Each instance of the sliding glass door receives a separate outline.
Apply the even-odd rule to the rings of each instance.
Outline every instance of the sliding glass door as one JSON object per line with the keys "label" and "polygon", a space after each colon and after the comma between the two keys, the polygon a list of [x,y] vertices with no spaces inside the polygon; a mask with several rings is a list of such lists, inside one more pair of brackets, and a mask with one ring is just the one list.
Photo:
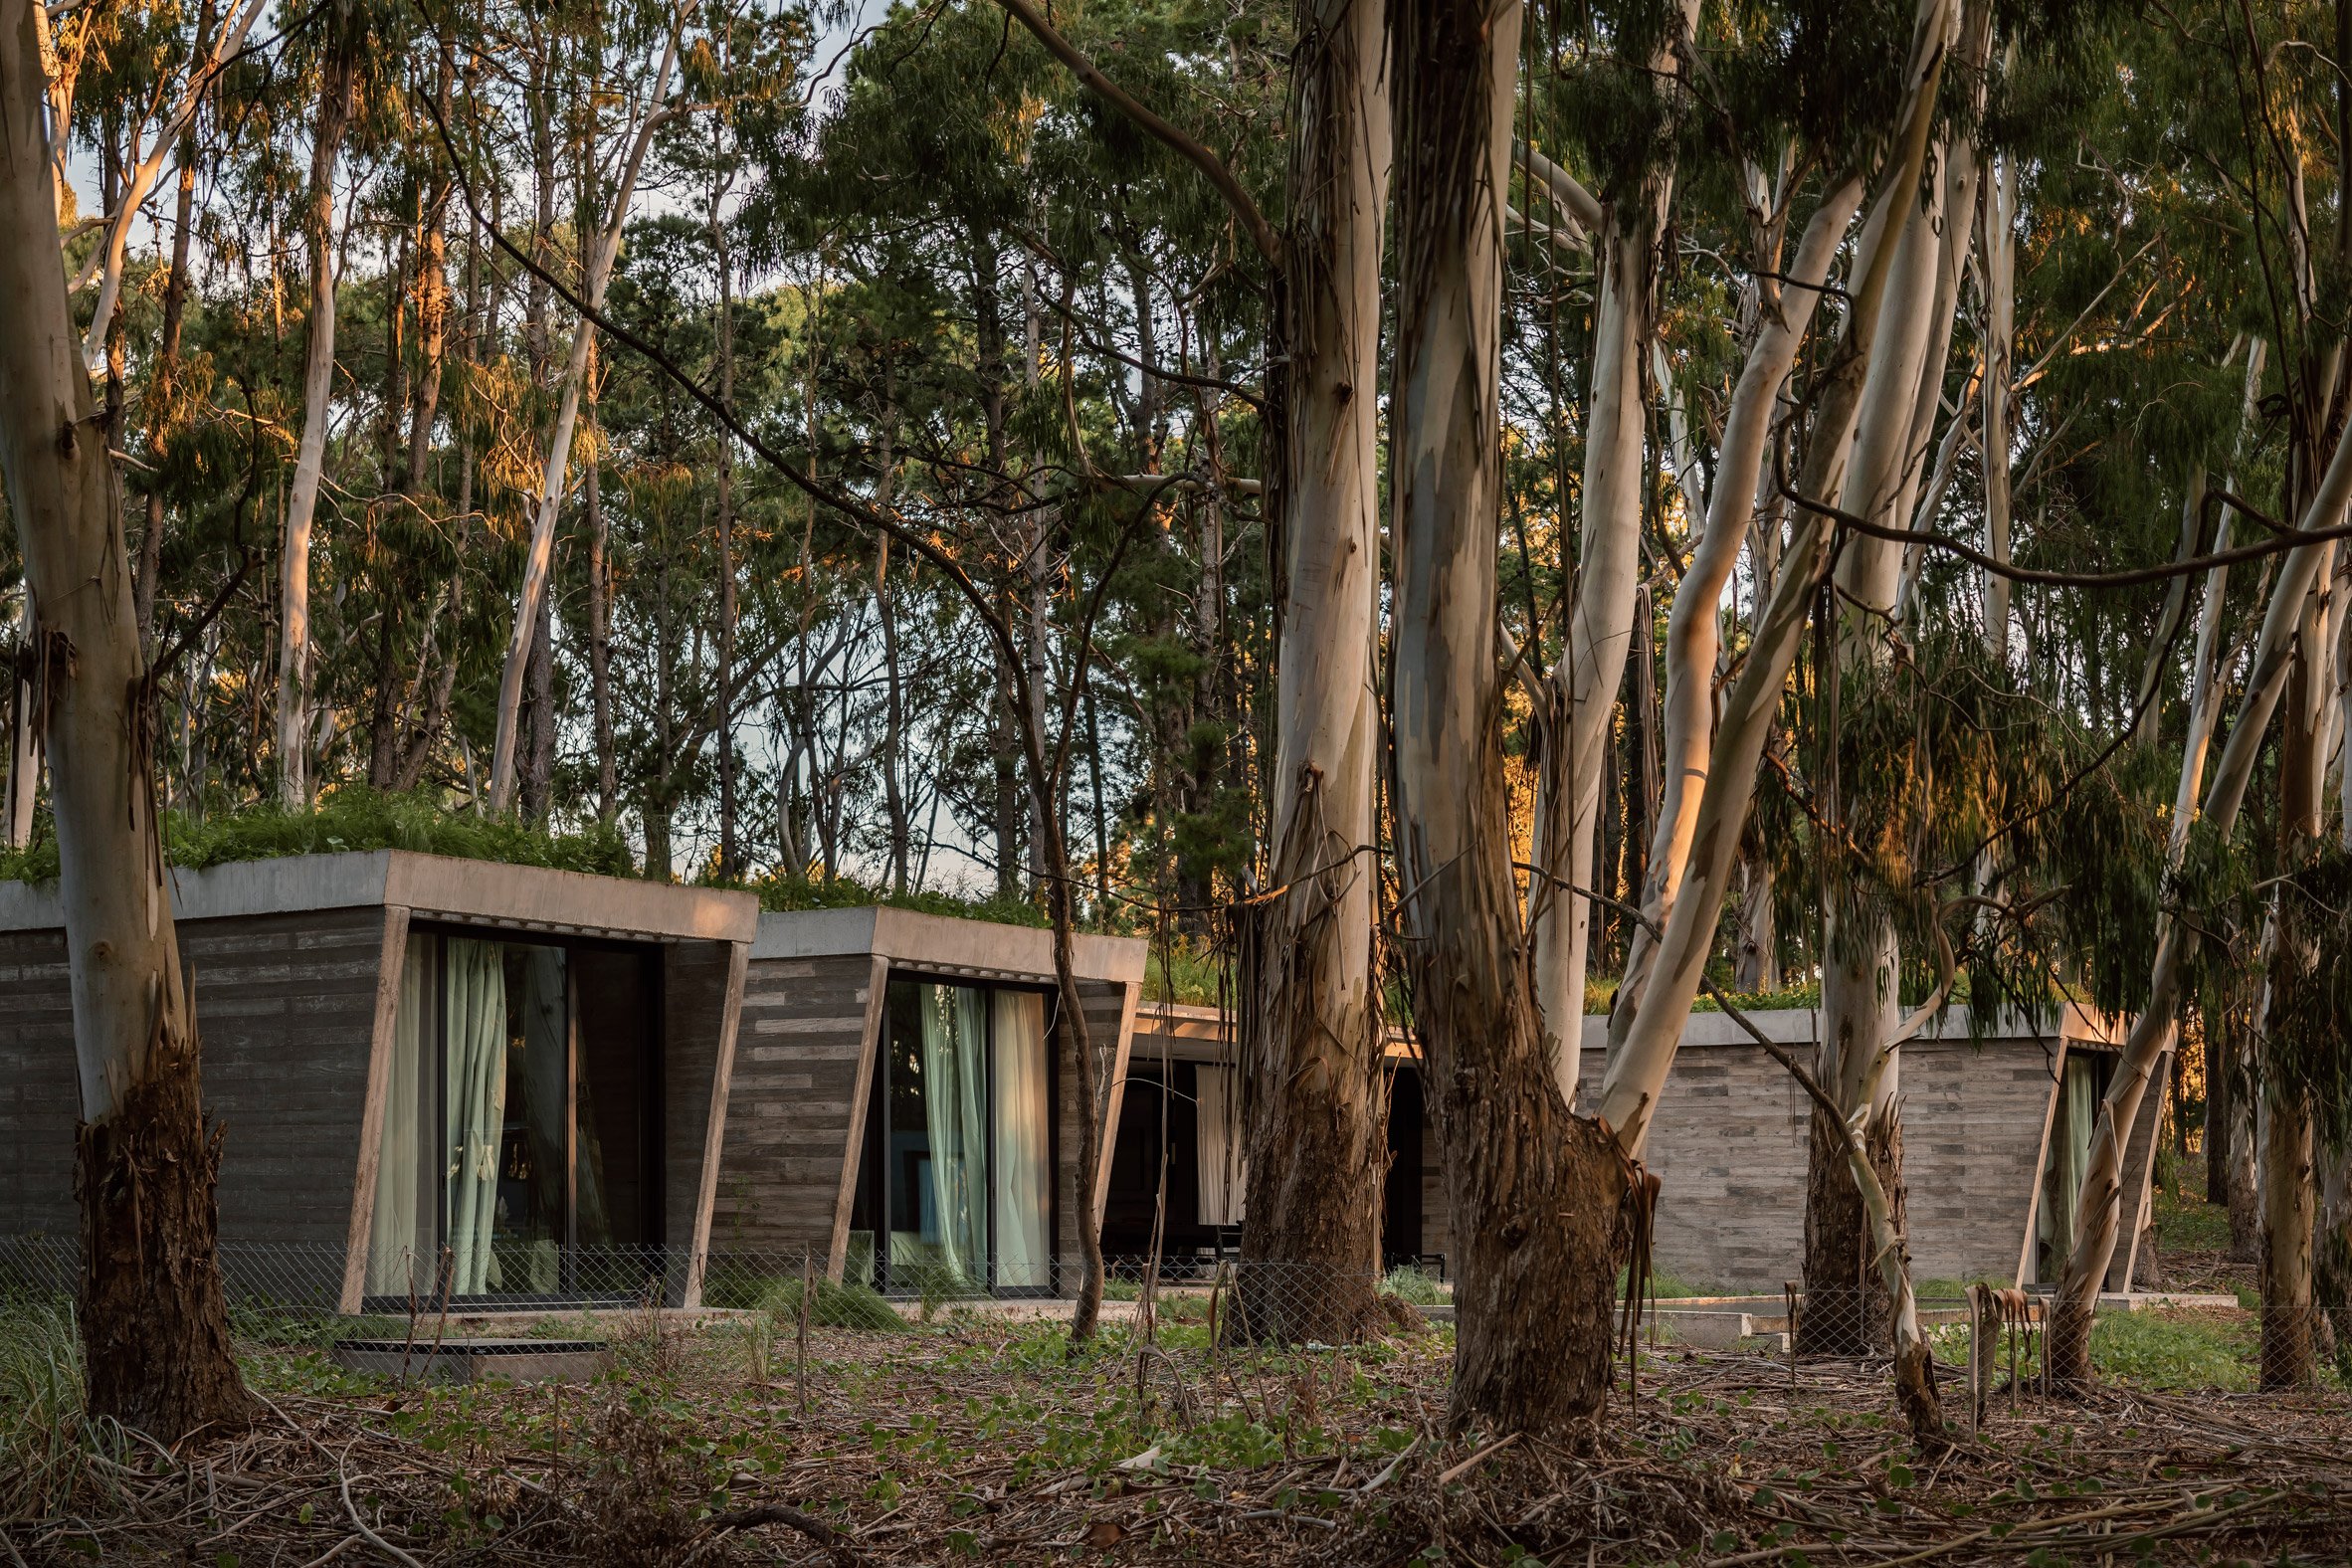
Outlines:
{"label": "sliding glass door", "polygon": [[655,1172],[659,1056],[650,955],[638,949],[490,940],[454,932],[418,931],[410,937],[385,1088],[366,1292],[378,1297],[546,1297],[638,1289],[630,1256],[660,1241]]}
{"label": "sliding glass door", "polygon": [[1047,1291],[1054,1287],[1051,1067],[1042,993],[915,980],[894,980],[889,985],[856,1217],[852,1272],[895,1292],[949,1294],[974,1290]]}

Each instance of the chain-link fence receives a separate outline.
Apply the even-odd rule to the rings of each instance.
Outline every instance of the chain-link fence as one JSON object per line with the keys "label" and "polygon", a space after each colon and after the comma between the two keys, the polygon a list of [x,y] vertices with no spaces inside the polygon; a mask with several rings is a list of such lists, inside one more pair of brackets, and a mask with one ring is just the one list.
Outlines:
{"label": "chain-link fence", "polygon": [[[843,1328],[893,1328],[967,1311],[1041,1319],[1067,1315],[1082,1278],[1074,1258],[962,1257],[902,1246],[892,1258],[853,1246],[838,1260],[821,1245],[773,1250],[581,1248],[499,1239],[463,1254],[455,1249],[353,1259],[343,1246],[225,1242],[218,1248],[224,1285],[240,1333],[309,1337],[362,1320],[496,1317],[577,1320],[579,1314],[664,1308],[762,1313]],[[2051,1293],[1980,1286],[1924,1288],[1911,1313],[1940,1385],[1972,1389],[1973,1408],[2045,1389],[2074,1370],[2173,1387],[2247,1389],[2352,1377],[2352,1318],[2313,1307],[2250,1308],[2227,1296],[2105,1302],[2087,1325],[2056,1317]],[[1394,1327],[1451,1321],[1455,1284],[1442,1257],[1356,1274],[1207,1252],[1170,1258],[1106,1257],[1102,1311],[1107,1321],[1199,1326],[1220,1342],[1342,1343]],[[1894,1321],[1882,1290],[1806,1290],[1791,1282],[1772,1292],[1645,1298],[1634,1331],[1646,1349],[1768,1359],[1794,1382],[1846,1378],[1894,1356]],[[0,1301],[70,1301],[75,1292],[80,1248],[72,1236],[0,1236]]]}

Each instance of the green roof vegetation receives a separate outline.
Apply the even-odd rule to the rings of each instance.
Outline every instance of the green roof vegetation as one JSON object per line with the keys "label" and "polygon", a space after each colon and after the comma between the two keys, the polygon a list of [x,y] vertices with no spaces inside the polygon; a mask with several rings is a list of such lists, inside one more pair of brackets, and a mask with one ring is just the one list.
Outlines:
{"label": "green roof vegetation", "polygon": [[[309,855],[393,849],[465,859],[626,877],[637,875],[629,845],[614,826],[593,823],[569,833],[451,811],[427,794],[387,794],[360,788],[340,788],[325,796],[313,811],[265,804],[197,817],[175,810],[165,811],[162,823],[166,861],[173,866],[194,871],[230,863]],[[0,851],[0,879],[52,885],[60,873],[57,840],[45,816],[27,848]]]}
{"label": "green roof vegetation", "polygon": [[761,879],[718,885],[740,886],[758,894],[763,911],[789,911],[881,905],[925,913],[1041,928],[1049,923],[1045,912],[1030,900],[997,896],[969,897],[934,891],[895,892],[850,876],[808,878],[771,875]]}

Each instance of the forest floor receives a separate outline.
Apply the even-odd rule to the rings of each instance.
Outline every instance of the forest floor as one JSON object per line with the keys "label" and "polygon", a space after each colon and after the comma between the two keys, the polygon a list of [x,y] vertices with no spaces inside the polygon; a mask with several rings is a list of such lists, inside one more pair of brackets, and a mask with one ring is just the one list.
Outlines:
{"label": "forest floor", "polygon": [[805,1351],[752,1314],[691,1329],[648,1315],[619,1324],[614,1371],[594,1386],[399,1385],[341,1371],[311,1342],[248,1343],[245,1369],[264,1406],[248,1431],[199,1436],[172,1454],[53,1419],[53,1442],[0,1453],[0,1537],[10,1562],[142,1561],[231,1565],[645,1563],[1541,1563],[2340,1562],[2352,1559],[2352,1405],[2336,1390],[2261,1396],[2158,1386],[2196,1378],[2204,1363],[2146,1357],[2146,1334],[2213,1330],[2141,1312],[2123,1340],[2102,1331],[2103,1386],[2077,1401],[1996,1392],[1983,1431],[1969,1437],[1959,1378],[1943,1384],[1954,1446],[1923,1455],[1894,1421],[1883,1367],[1699,1352],[1647,1352],[1600,1433],[1580,1450],[1443,1437],[1453,1331],[1443,1325],[1355,1348],[1282,1354],[1212,1349],[1199,1323],[1163,1321],[1152,1346],[1121,1324],[1074,1360],[1058,1322],[956,1313],[897,1332],[814,1327]]}

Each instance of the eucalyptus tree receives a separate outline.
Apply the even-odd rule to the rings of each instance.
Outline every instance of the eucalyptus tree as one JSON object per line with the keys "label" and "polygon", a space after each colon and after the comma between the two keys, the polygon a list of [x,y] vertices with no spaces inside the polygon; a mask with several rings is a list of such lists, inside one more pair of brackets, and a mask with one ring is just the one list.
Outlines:
{"label": "eucalyptus tree", "polygon": [[[2199,12],[2177,34],[2167,58],[2188,89],[2177,99],[2219,192],[2239,206],[2259,278],[2257,296],[2278,369],[2286,439],[2281,508],[2306,532],[2338,528],[2352,503],[2352,452],[2339,437],[2344,322],[2316,282],[2323,257],[2307,191],[2314,178],[2352,179],[2340,150],[2333,171],[2317,156],[2315,124],[2344,114],[2345,93],[2333,74],[2301,72],[2276,45],[2304,18],[2264,18],[2250,30],[2244,17]],[[2275,713],[2287,712],[2279,751],[2280,861],[2302,861],[2317,838],[2316,692],[2327,689],[2324,612],[2314,597],[2326,589],[2334,540],[2296,542],[2280,559],[2247,660],[2235,718],[2202,793],[2202,830],[2226,845],[2236,829]],[[2203,937],[2198,921],[2169,917],[2159,931],[2145,996],[2099,1110],[2076,1207],[2072,1245],[2056,1309],[2051,1353],[2058,1376],[2088,1381],[2090,1313],[2108,1273],[2119,1227],[2122,1144],[2173,1036],[2177,1007]],[[2293,1070],[2307,1043],[2273,1026],[2263,1054],[2264,1382],[2298,1382],[2311,1369],[2311,1120],[2307,1078]],[[2310,947],[2274,925],[2268,991],[2273,1000],[2292,990],[2313,961]],[[2339,7],[2327,37],[2340,44],[2345,19]],[[2352,243],[2352,229],[2338,220],[2336,243]]]}
{"label": "eucalyptus tree", "polygon": [[199,1098],[198,1044],[176,940],[149,757],[143,745],[149,680],[125,561],[120,485],[96,411],[55,242],[61,224],[45,126],[50,85],[37,41],[40,0],[0,3],[0,468],[31,593],[43,698],[36,717],[47,743],[70,964],[81,1118],[75,1144],[83,1259],[77,1294],[89,1410],[171,1443],[202,1427],[239,1425],[252,1409],[233,1358],[216,1253],[218,1137],[207,1133]]}
{"label": "eucalyptus tree", "polygon": [[313,634],[310,612],[312,534],[333,420],[338,246],[335,237],[336,176],[348,127],[364,106],[356,101],[373,80],[372,13],[366,0],[342,0],[328,8],[315,66],[317,104],[310,134],[310,161],[304,229],[310,264],[302,384],[302,423],[294,470],[288,491],[281,558],[277,724],[280,799],[289,806],[304,806],[312,796],[309,761],[313,745],[310,698]]}
{"label": "eucalyptus tree", "polygon": [[[594,320],[584,315],[576,324],[544,445],[545,470],[538,488],[524,567],[497,697],[489,800],[492,812],[506,812],[515,799],[517,746],[526,677],[552,567],[556,524],[567,482],[578,411],[596,337]],[[629,117],[621,130],[617,161],[610,174],[611,191],[593,239],[586,242],[581,264],[581,295],[592,309],[603,304],[643,166],[657,134],[666,123],[691,106],[673,100],[673,85],[685,30],[693,14],[692,0],[679,8],[660,8],[644,22],[644,32],[659,41],[658,61],[648,73],[624,72]],[[624,51],[642,40],[626,32],[620,40]]]}
{"label": "eucalyptus tree", "polygon": [[[1843,336],[1821,381],[1807,437],[1798,508],[1776,582],[1754,628],[1747,657],[1724,699],[1687,847],[1661,880],[1677,889],[1636,1003],[1611,1016],[1611,1057],[1597,1109],[1622,1150],[1639,1152],[1707,961],[1755,787],[1756,770],[1829,556],[1828,512],[1846,487],[1856,424],[1867,407],[1909,415],[1916,398],[1915,374],[1873,383],[1869,373],[1887,361],[1873,353],[1899,241],[1913,207],[1942,71],[1957,18],[1943,0],[1926,0],[1917,9],[1879,139],[1863,128],[1855,139],[1870,149],[1875,193],[1847,287],[1850,302]],[[1859,1139],[1868,1129],[1865,1115],[1847,1144],[1850,1168],[1872,1225],[1873,1250],[1895,1305],[1898,1390],[1914,1431],[1926,1437],[1939,1429],[1925,1343],[1909,1307],[1909,1285],[1885,1193]],[[1881,1068],[1899,1032],[1876,1046],[1871,1069]],[[1875,1096],[1865,1093],[1851,1102],[1867,1107]]]}
{"label": "eucalyptus tree", "polygon": [[1605,728],[1614,709],[1632,640],[1648,482],[1645,464],[1652,368],[1658,354],[1660,253],[1672,208],[1679,116],[1688,109],[1683,80],[1693,58],[1697,0],[1673,0],[1584,22],[1611,37],[1611,53],[1567,79],[1564,91],[1576,101],[1586,161],[1600,173],[1599,191],[1588,191],[1564,169],[1530,147],[1520,161],[1551,195],[1561,226],[1584,235],[1595,261],[1594,338],[1590,351],[1578,562],[1568,608],[1566,650],[1535,702],[1539,782],[1532,833],[1536,874],[1529,897],[1539,1004],[1563,1094],[1574,1097],[1578,1078],[1592,905],[1569,890],[1592,882]]}

